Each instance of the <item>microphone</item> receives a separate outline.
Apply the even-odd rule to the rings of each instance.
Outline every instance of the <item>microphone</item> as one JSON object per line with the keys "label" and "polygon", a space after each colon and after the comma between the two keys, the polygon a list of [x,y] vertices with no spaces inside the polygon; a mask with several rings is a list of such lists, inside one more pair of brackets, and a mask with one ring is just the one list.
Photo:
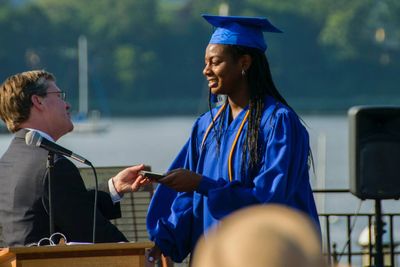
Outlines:
{"label": "microphone", "polygon": [[69,150],[43,137],[39,132],[30,130],[25,136],[25,141],[27,145],[31,146],[31,145],[43,148],[51,152],[69,157],[74,159],[82,163],[91,166],[93,165],[87,160],[81,156],[76,154]]}

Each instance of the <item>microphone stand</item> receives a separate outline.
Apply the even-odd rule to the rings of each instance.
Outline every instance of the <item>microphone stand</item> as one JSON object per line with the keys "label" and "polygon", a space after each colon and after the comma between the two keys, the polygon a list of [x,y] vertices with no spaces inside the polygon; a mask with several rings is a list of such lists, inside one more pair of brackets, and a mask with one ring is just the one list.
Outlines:
{"label": "microphone stand", "polygon": [[48,173],[47,171],[48,185],[48,190],[49,208],[49,212],[48,210],[49,216],[49,222],[50,236],[55,232],[54,229],[54,217],[52,201],[52,183],[51,183],[54,166],[54,153],[50,151],[49,150],[47,164]]}

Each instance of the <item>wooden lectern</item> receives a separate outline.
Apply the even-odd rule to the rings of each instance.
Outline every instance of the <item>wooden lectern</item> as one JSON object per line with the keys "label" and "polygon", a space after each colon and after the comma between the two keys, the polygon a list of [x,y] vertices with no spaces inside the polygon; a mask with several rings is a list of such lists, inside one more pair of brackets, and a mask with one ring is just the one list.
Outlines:
{"label": "wooden lectern", "polygon": [[63,245],[51,246],[29,247],[16,247],[4,248],[0,250],[0,267],[46,267],[50,266],[65,267],[145,267],[145,250],[153,246],[153,242],[137,242],[135,243],[108,243],[81,245]]}

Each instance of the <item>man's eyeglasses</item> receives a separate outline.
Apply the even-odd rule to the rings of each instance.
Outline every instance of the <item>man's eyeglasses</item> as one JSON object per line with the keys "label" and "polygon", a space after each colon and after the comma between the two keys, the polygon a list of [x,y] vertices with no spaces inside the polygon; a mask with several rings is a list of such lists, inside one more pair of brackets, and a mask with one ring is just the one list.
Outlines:
{"label": "man's eyeglasses", "polygon": [[66,92],[64,91],[59,91],[55,92],[47,92],[46,95],[49,94],[56,93],[54,94],[59,94],[59,96],[64,102],[66,99]]}

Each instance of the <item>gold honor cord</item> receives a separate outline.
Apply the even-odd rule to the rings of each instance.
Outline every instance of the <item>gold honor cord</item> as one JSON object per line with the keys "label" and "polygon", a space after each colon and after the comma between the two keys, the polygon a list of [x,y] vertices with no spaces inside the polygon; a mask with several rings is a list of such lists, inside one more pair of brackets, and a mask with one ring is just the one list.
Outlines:
{"label": "gold honor cord", "polygon": [[[230,151],[228,164],[229,168],[228,173],[229,171],[229,180],[232,181],[232,158],[233,152],[235,148],[237,141],[240,135],[244,125],[247,120],[249,113],[249,109],[246,113],[244,118],[239,128],[231,148],[231,151]],[[203,149],[204,144],[207,137],[209,133],[214,122],[217,120],[221,113],[225,108],[226,104],[224,104],[219,110],[213,120],[213,122],[211,122],[206,131],[202,141],[201,148]]]}
{"label": "gold honor cord", "polygon": [[218,111],[216,115],[213,119],[213,120],[209,125],[206,131],[202,141],[201,148],[202,150],[204,145],[204,144],[207,137],[212,127],[214,121],[215,122],[217,120],[221,113],[225,108],[226,106],[226,102]]}
{"label": "gold honor cord", "polygon": [[249,113],[249,109],[246,113],[244,118],[237,133],[233,143],[231,149],[229,156],[228,167],[229,165],[229,179],[231,183],[233,179],[232,174],[232,160],[233,152],[236,146],[237,141],[240,135],[244,125],[247,120]]}

